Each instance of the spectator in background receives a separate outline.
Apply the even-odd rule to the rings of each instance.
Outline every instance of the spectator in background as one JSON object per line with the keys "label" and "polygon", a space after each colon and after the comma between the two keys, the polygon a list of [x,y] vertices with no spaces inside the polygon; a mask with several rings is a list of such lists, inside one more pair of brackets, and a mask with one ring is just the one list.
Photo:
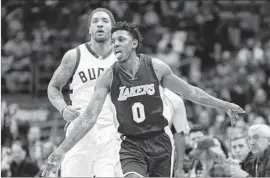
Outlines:
{"label": "spectator in background", "polygon": [[243,134],[238,134],[231,139],[231,148],[232,158],[229,159],[232,160],[236,160],[239,164],[240,162],[241,169],[247,172],[251,175],[252,173],[252,169],[254,160],[254,156],[252,154],[249,148],[246,138]]}
{"label": "spectator in background", "polygon": [[259,115],[255,117],[253,121],[252,119],[252,123],[251,121],[250,125],[263,124],[267,125],[267,122],[265,118],[261,116],[259,116]]}
{"label": "spectator in background", "polygon": [[29,42],[25,39],[25,35],[23,31],[20,31],[15,34],[13,39],[9,40],[3,47],[6,53],[9,54],[11,54],[16,58],[14,59],[19,60],[26,57],[30,57],[29,56],[31,52],[31,47]]}
{"label": "spectator in background", "polygon": [[23,31],[21,31],[15,34],[15,38],[10,40],[5,44],[3,48],[5,52],[8,56],[12,55],[14,58],[11,68],[11,72],[7,75],[6,76],[6,87],[7,87],[9,91],[14,92],[24,89],[24,83],[30,80],[31,75],[30,73],[30,69],[29,67],[31,63],[30,59],[31,49],[30,43],[25,39],[25,35]]}
{"label": "spectator in background", "polygon": [[176,52],[173,51],[173,47],[171,43],[168,43],[165,48],[165,49],[159,51],[158,55],[157,53],[157,58],[164,60],[162,61],[169,65],[175,75],[180,76],[180,70],[179,72],[180,62],[180,55]]}
{"label": "spectator in background", "polygon": [[[208,137],[204,137],[200,139],[197,144],[198,145],[196,149],[195,149],[189,154],[195,159],[193,166],[190,172],[190,176],[203,176],[201,177],[209,176],[209,172],[215,163],[224,163],[226,158],[226,157],[220,146],[215,140],[215,139]],[[198,163],[196,160],[198,160],[202,165],[202,172],[200,172],[197,170],[196,169],[196,163]]]}
{"label": "spectator in background", "polygon": [[15,141],[12,145],[11,149],[11,153],[8,155],[6,155],[10,157],[6,159],[8,160],[6,163],[11,176],[14,177],[32,177],[36,176],[39,171],[39,169],[37,165],[28,159],[27,154],[25,149],[23,149],[22,143],[19,141]]}
{"label": "spectator in background", "polygon": [[235,102],[236,103],[240,106],[244,108],[248,105],[247,104],[251,103],[252,100],[253,92],[254,91],[251,86],[247,79],[247,75],[248,75],[246,68],[242,67],[240,67],[237,72],[238,74],[236,80],[233,85],[231,89],[230,87],[230,95],[231,101]]}
{"label": "spectator in background", "polygon": [[6,146],[10,147],[13,141],[17,139],[20,134],[16,117],[16,114],[18,109],[18,105],[16,104],[11,104],[9,107],[4,101],[3,104],[3,108],[1,109],[5,109],[3,112],[2,124],[1,137],[1,144]]}
{"label": "spectator in background", "polygon": [[[47,164],[46,166],[46,161],[49,155],[56,149],[56,145],[54,144],[52,143],[54,142],[48,141],[44,143],[43,146],[43,155],[41,163],[43,163],[39,166],[40,170],[40,171],[37,176],[40,177],[42,176],[42,171],[46,168]],[[51,176],[54,177],[60,177],[60,175],[53,175],[55,176]],[[57,173],[55,174],[60,174],[60,171]]]}
{"label": "spectator in background", "polygon": [[[248,131],[248,137],[247,139],[250,146],[251,151],[255,158],[253,162],[253,168],[252,166],[251,176],[254,177],[269,177],[270,175],[270,127],[264,124],[258,124],[250,127]],[[249,175],[249,173],[243,170],[238,166],[232,166],[231,169],[231,175],[235,177],[236,176],[245,177]]]}
{"label": "spectator in background", "polygon": [[40,168],[42,166],[43,162],[43,144],[40,139],[41,135],[41,131],[39,127],[37,126],[31,126],[27,135],[28,145],[29,156],[33,162],[37,164]]}
{"label": "spectator in background", "polygon": [[202,169],[202,165],[201,164],[198,160],[193,158],[193,155],[191,155],[191,152],[195,150],[198,146],[198,142],[203,139],[206,135],[207,133],[205,128],[201,125],[197,124],[198,125],[193,125],[193,126],[190,131],[186,143],[186,154],[188,155],[188,159],[186,160],[185,161],[185,167],[187,167],[186,170],[191,171],[190,174],[192,173],[196,173],[197,171]]}
{"label": "spectator in background", "polygon": [[144,47],[140,49],[145,50],[140,52],[144,53],[157,54],[157,45],[160,40],[161,39],[163,30],[162,29],[160,23],[160,19],[158,15],[155,10],[154,3],[149,1],[143,4],[144,8],[143,7],[142,24],[144,24],[140,26],[141,32],[142,32],[143,42]]}
{"label": "spectator in background", "polygon": [[241,49],[239,51],[237,55],[237,59],[240,64],[243,65],[247,65],[249,63],[256,65],[262,62],[264,54],[263,50],[262,49],[259,44],[256,44],[255,39],[253,37],[246,39],[246,45]]}
{"label": "spectator in background", "polygon": [[202,77],[201,68],[201,59],[196,56],[195,55],[196,48],[195,46],[190,44],[186,44],[184,51],[185,58],[183,61],[181,58],[181,66],[185,65],[186,63],[187,67],[183,67],[183,69],[186,68],[186,75],[192,83],[196,84],[200,83],[201,77]]}
{"label": "spectator in background", "polygon": [[11,70],[14,63],[14,56],[10,53],[11,54],[7,54],[7,52],[4,52],[6,51],[2,49],[1,52],[2,52],[1,57],[1,78],[5,78],[9,71]]}
{"label": "spectator in background", "polygon": [[6,13],[4,19],[7,25],[6,28],[7,36],[9,40],[11,38],[19,32],[23,30],[24,30],[24,26],[22,22],[23,22],[24,12],[23,8],[19,7],[10,12]]}
{"label": "spectator in background", "polygon": [[199,140],[205,136],[206,136],[207,133],[205,128],[203,126],[199,125],[194,125],[192,129],[191,129],[189,133],[189,137],[191,145],[190,145],[194,150],[197,146],[197,144]]}
{"label": "spectator in background", "polygon": [[226,167],[223,163],[215,163],[209,171],[209,176],[212,177],[230,177],[230,175],[227,168]]}
{"label": "spectator in background", "polygon": [[127,2],[123,1],[110,1],[109,3],[109,7],[113,12],[114,18],[115,16],[116,21],[125,21],[132,22],[133,20],[133,13],[129,7],[129,4]]}

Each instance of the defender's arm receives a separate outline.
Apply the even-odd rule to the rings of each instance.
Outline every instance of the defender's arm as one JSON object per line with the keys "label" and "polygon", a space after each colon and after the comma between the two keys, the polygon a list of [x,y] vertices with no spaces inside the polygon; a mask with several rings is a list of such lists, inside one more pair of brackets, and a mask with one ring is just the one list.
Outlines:
{"label": "defender's arm", "polygon": [[69,135],[63,142],[59,147],[59,149],[63,151],[65,153],[70,149],[93,127],[97,120],[97,118],[99,114],[100,113],[104,103],[107,95],[110,91],[110,88],[112,80],[112,69],[110,68],[103,72],[97,80],[95,90],[90,102],[89,103],[86,109],[82,115],[78,118],[74,120],[75,127],[74,128],[70,133]]}
{"label": "defender's arm", "polygon": [[72,49],[65,53],[65,54],[62,59],[61,63],[56,70],[53,75],[53,76],[50,81],[47,90],[47,94],[49,99],[53,106],[54,106],[58,109],[60,113],[62,113],[64,108],[67,106],[66,102],[65,102],[62,94],[62,90],[63,86],[67,83],[72,76],[76,67],[76,62],[77,54],[76,49]]}

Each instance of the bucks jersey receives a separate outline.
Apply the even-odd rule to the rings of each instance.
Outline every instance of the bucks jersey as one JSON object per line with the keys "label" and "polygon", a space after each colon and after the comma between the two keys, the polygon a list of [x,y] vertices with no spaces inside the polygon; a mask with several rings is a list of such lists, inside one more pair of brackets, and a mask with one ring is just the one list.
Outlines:
{"label": "bucks jersey", "polygon": [[181,132],[188,133],[190,129],[188,123],[187,119],[185,106],[183,101],[182,98],[173,92],[167,89],[161,88],[162,94],[161,94],[163,102],[164,109],[163,112],[164,117],[168,120],[169,126],[171,129],[173,125],[176,132],[179,133]]}
{"label": "bucks jersey", "polygon": [[116,109],[117,118],[119,123],[118,131],[125,135],[133,135],[131,136],[145,135],[164,130],[164,127],[168,124],[167,120],[163,117],[163,105],[159,89],[160,84],[152,65],[152,58],[148,56],[141,54],[139,57],[140,61],[140,65],[138,70],[135,76],[135,78],[131,78],[131,76],[125,72],[123,68],[120,67],[118,61],[112,66],[113,72],[113,79],[111,89],[111,99]]}
{"label": "bucks jersey", "polygon": [[[109,97],[107,98],[95,124],[89,132],[72,148],[67,152],[61,165],[61,177],[89,177],[109,175],[113,176],[115,170],[121,174],[121,169],[114,165],[119,165],[119,142],[116,138],[117,131],[114,122],[114,113],[111,109],[112,104]],[[100,57],[93,52],[88,44],[82,44],[76,48],[77,52],[77,66],[74,72],[72,79],[69,84],[71,104],[76,108],[81,108],[80,113],[82,114],[92,97],[97,78],[106,68],[110,67],[116,60],[115,55],[110,51],[107,55]],[[76,122],[71,121],[66,130],[66,137],[74,130],[78,129],[76,126]]]}
{"label": "bucks jersey", "polygon": [[[90,101],[93,94],[96,81],[99,76],[106,68],[110,67],[117,60],[112,50],[107,54],[103,56],[99,56],[91,50],[89,43],[85,43],[77,47],[77,66],[74,73],[72,79],[69,84],[70,92],[70,96],[71,104],[76,108],[81,109],[80,113],[82,113]],[[112,116],[110,102],[111,104],[110,98],[107,98],[105,102],[102,110],[100,114],[100,118],[97,123],[103,125],[102,127],[112,123]],[[105,119],[108,118],[110,119]]]}

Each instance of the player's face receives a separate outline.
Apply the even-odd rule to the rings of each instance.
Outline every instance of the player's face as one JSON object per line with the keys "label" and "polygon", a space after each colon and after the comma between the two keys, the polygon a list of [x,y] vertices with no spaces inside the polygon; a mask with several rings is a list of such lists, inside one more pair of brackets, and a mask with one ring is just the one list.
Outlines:
{"label": "player's face", "polygon": [[119,31],[115,31],[112,35],[112,43],[114,50],[114,52],[119,62],[122,63],[126,61],[130,58],[131,53],[136,50],[137,44],[138,44],[136,39],[133,39],[133,38],[128,31],[122,30],[117,30]]}
{"label": "player's face", "polygon": [[243,161],[247,156],[249,152],[248,144],[247,143],[245,139],[246,138],[242,138],[235,140],[231,142],[231,148],[232,154],[234,158],[240,161]]}
{"label": "player's face", "polygon": [[89,32],[91,36],[91,40],[95,40],[97,42],[101,43],[106,41],[110,39],[111,33],[112,23],[109,15],[105,12],[100,11],[94,13],[91,19],[89,30]]}

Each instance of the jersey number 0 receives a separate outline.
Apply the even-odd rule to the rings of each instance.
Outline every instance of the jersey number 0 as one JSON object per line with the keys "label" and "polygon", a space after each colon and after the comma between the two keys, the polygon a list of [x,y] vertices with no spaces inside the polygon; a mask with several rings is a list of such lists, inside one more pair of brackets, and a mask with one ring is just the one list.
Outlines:
{"label": "jersey number 0", "polygon": [[138,102],[137,102],[133,104],[132,107],[133,120],[138,123],[140,123],[144,121],[146,117],[145,118],[145,114],[144,105],[142,103]]}

